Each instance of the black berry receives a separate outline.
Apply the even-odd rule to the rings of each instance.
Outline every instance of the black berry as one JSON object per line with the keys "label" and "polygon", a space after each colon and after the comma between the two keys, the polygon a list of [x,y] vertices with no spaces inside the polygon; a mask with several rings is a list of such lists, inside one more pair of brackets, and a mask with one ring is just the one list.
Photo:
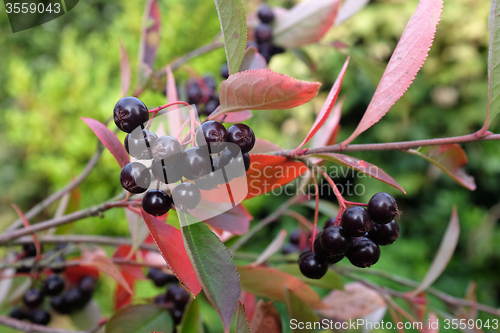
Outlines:
{"label": "black berry", "polygon": [[150,214],[154,216],[158,216],[163,215],[169,211],[171,206],[172,200],[168,194],[161,190],[149,190],[144,196],[142,200],[142,207],[146,213]]}
{"label": "black berry", "polygon": [[207,116],[211,114],[216,110],[220,103],[219,98],[217,97],[208,101],[205,105],[205,113]]}
{"label": "black berry", "polygon": [[254,32],[256,41],[259,43],[266,42],[270,41],[272,38],[272,29],[270,25],[265,23],[259,23],[255,28]]}
{"label": "black berry", "polygon": [[9,314],[9,317],[19,320],[22,320],[26,318],[26,314],[23,309],[20,308],[20,307],[16,307],[12,309]]}
{"label": "black berry", "polygon": [[174,325],[177,325],[181,323],[183,314],[183,311],[175,307],[169,309],[169,313],[171,314],[173,319]]}
{"label": "black berry", "polygon": [[202,177],[195,179],[195,184],[202,190],[208,191],[213,189],[217,187],[225,182],[223,174],[219,167],[219,161],[218,157],[212,158],[212,169],[213,171],[206,175]]}
{"label": "black berry", "polygon": [[51,270],[53,273],[57,273],[58,274],[64,272],[66,268],[65,263],[65,258],[62,256],[58,256],[52,261]]}
{"label": "black berry", "polygon": [[301,230],[297,228],[290,233],[289,238],[289,239],[292,244],[299,245],[302,232]]}
{"label": "black berry", "polygon": [[177,308],[181,309],[185,309],[184,308],[189,301],[190,297],[190,296],[189,292],[184,289],[184,288],[177,284],[173,284],[168,287],[167,293],[166,291],[166,296],[168,300],[173,302]]}
{"label": "black berry", "polygon": [[368,211],[370,215],[372,220],[376,223],[383,224],[388,223],[392,221],[396,215],[398,211],[396,201],[391,195],[381,192],[376,194],[372,197],[368,203]]}
{"label": "black berry", "polygon": [[64,281],[60,276],[56,275],[50,275],[43,283],[42,291],[44,295],[55,296],[61,293],[64,289],[65,285]]}
{"label": "black berry", "polygon": [[67,305],[65,301],[65,295],[61,295],[51,298],[50,303],[51,307],[57,312],[62,314],[66,314],[70,312],[70,310]]}
{"label": "black berry", "polygon": [[327,219],[325,222],[323,227],[325,231],[328,227],[334,226],[336,218],[334,217],[330,217],[332,218]]}
{"label": "black berry", "polygon": [[341,222],[342,227],[347,234],[351,236],[356,237],[362,236],[369,231],[372,225],[371,221],[370,216],[364,208],[357,206],[346,209],[342,217]]}
{"label": "black berry", "polygon": [[227,79],[229,76],[230,75],[228,66],[227,62],[220,67],[220,74],[223,79]]}
{"label": "black berry", "polygon": [[36,255],[36,247],[34,243],[23,244],[23,257],[27,258],[30,257],[35,257]]}
{"label": "black berry", "polygon": [[207,145],[208,149],[210,153],[218,153],[222,151],[226,146],[227,136],[227,131],[225,127],[220,122],[214,121],[208,121],[201,124],[197,131],[196,136],[196,141],[198,146],[202,146]]}
{"label": "black berry", "polygon": [[[134,132],[127,134],[124,140],[124,146],[128,154],[138,159],[153,159],[152,147],[157,139],[156,134],[148,130],[144,129],[142,130],[134,130]],[[136,131],[139,133],[134,135]]]}
{"label": "black berry", "polygon": [[43,301],[43,296],[42,292],[38,289],[31,289],[27,291],[23,297],[23,301],[25,305],[29,308],[35,308],[41,305]]}
{"label": "black berry", "polygon": [[30,321],[35,324],[43,325],[47,325],[50,322],[51,318],[50,314],[45,310],[41,309],[35,309],[28,312],[27,316]]}
{"label": "black berry", "polygon": [[323,277],[326,273],[328,269],[328,264],[324,261],[319,258],[316,254],[311,252],[312,253],[303,254],[299,259],[299,267],[302,274],[307,277],[311,279],[319,279]]}
{"label": "black berry", "polygon": [[379,260],[380,256],[380,250],[379,246],[369,239],[365,237],[361,237],[356,239],[350,249],[347,253],[347,257],[353,265],[358,267],[365,268],[369,267],[374,264]]}
{"label": "black berry", "polygon": [[286,243],[283,247],[281,253],[285,255],[295,253],[300,251],[300,248],[295,244],[290,243]]}
{"label": "black berry", "polygon": [[155,161],[163,160],[165,165],[172,165],[179,161],[183,152],[180,144],[176,138],[169,136],[162,136],[156,140],[152,146],[152,153]]}
{"label": "black berry", "polygon": [[86,295],[92,295],[95,289],[96,283],[96,279],[91,276],[84,276],[79,283],[78,288],[80,291]]}
{"label": "black berry", "polygon": [[183,156],[181,163],[182,168],[184,177],[191,180],[201,177],[208,174],[212,171],[212,164],[210,155],[208,150],[205,145],[205,147],[194,147],[186,149]]}
{"label": "black berry", "polygon": [[151,180],[151,176],[149,171],[146,166],[137,162],[133,162],[129,163],[122,168],[120,175],[120,181],[123,188],[132,193],[140,193],[145,192],[148,188],[150,184]]}
{"label": "black berry", "polygon": [[[159,181],[168,184],[172,184],[177,182],[182,179],[182,166],[178,163],[174,163],[170,165],[166,165],[164,161],[160,160],[161,161],[153,161],[151,167],[152,172],[155,178]],[[182,155],[180,155],[180,159],[182,159]]]}
{"label": "black berry", "polygon": [[252,129],[248,126],[240,123],[241,124],[235,124],[230,127],[227,131],[228,132],[227,141],[236,144],[240,149],[242,154],[248,153],[254,147],[255,143],[255,135]]}
{"label": "black berry", "polygon": [[160,269],[154,268],[150,268],[149,273],[148,271],[147,277],[152,280],[154,284],[158,287],[162,287],[169,283],[178,281],[176,277],[174,275],[165,273]]}
{"label": "black berry", "polygon": [[368,237],[380,246],[389,245],[395,242],[399,237],[399,227],[398,223],[393,219],[390,223],[383,224],[379,224],[375,223],[372,228],[368,233]]}
{"label": "black berry", "polygon": [[72,312],[72,311],[80,309],[84,306],[85,302],[85,299],[83,293],[76,287],[72,287],[74,288],[69,289],[65,295],[64,296],[64,304],[67,306],[68,312]]}
{"label": "black berry", "polygon": [[344,255],[343,253],[337,253],[328,251],[326,248],[321,245],[321,239],[323,232],[319,233],[321,234],[318,234],[315,240],[313,245],[314,247],[314,252],[320,260],[325,261],[329,264],[333,264],[336,263],[342,259],[343,259]]}
{"label": "black berry", "polygon": [[176,208],[183,211],[190,210],[196,208],[201,200],[201,193],[198,187],[194,184],[185,182],[177,185],[172,191],[172,200]]}
{"label": "black berry", "polygon": [[353,241],[351,236],[349,236],[341,227],[333,226],[326,229],[322,232],[321,241],[322,246],[329,254],[334,256],[343,255],[348,251],[351,246]]}
{"label": "black berry", "polygon": [[190,104],[198,104],[202,98],[202,91],[199,85],[196,81],[197,80],[189,80],[186,84],[186,91],[189,105]]}
{"label": "black berry", "polygon": [[142,127],[149,119],[149,114],[148,110],[146,106],[142,101],[137,98],[133,97],[124,97],[117,102],[115,106],[113,111],[115,124],[121,130],[125,132],[130,133],[138,127]]}
{"label": "black berry", "polygon": [[237,150],[232,150],[226,149],[221,155],[219,159],[219,167],[224,169],[224,171],[227,177],[228,181],[238,177],[244,176],[248,170],[250,165],[250,158],[248,154],[242,154]]}
{"label": "black berry", "polygon": [[209,91],[209,94],[212,95],[215,91],[217,87],[217,84],[214,78],[210,75],[207,75],[203,77],[203,81]]}
{"label": "black berry", "polygon": [[168,304],[168,300],[165,293],[155,296],[154,303],[161,307],[166,307]]}
{"label": "black berry", "polygon": [[273,11],[268,5],[264,4],[262,4],[259,8],[257,14],[261,22],[265,23],[269,23],[273,21],[275,16]]}

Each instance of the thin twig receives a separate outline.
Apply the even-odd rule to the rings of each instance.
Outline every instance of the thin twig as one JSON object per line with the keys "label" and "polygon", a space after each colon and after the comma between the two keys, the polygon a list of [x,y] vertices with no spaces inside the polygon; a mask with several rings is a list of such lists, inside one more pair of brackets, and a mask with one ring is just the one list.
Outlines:
{"label": "thin twig", "polygon": [[42,325],[33,324],[23,321],[11,318],[4,316],[0,316],[0,325],[2,325],[10,327],[26,333],[67,333],[88,333],[84,331],[75,331],[44,326]]}

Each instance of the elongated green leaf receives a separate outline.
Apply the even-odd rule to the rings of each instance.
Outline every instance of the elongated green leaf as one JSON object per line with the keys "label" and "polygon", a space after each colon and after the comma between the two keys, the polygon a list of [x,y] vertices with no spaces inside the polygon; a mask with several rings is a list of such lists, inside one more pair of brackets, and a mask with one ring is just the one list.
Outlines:
{"label": "elongated green leaf", "polygon": [[180,333],[203,333],[204,331],[201,319],[199,303],[198,299],[194,299],[189,305],[185,311],[182,321],[181,326]]}
{"label": "elongated green leaf", "polygon": [[235,333],[250,333],[250,330],[249,325],[247,321],[245,312],[244,305],[240,302],[237,310],[235,316],[236,326]]}
{"label": "elongated green leaf", "polygon": [[288,313],[291,319],[296,319],[297,322],[306,323],[303,329],[298,328],[294,329],[292,327],[292,332],[311,333],[315,331],[315,330],[312,326],[308,326],[307,323],[314,323],[319,321],[318,317],[310,307],[300,299],[300,298],[287,288],[285,288],[285,301],[287,308]]}
{"label": "elongated green leaf", "polygon": [[274,268],[280,271],[284,272],[293,276],[301,280],[310,285],[319,287],[327,289],[344,289],[344,283],[342,277],[338,274],[330,270],[329,269],[323,278],[319,279],[311,279],[307,278],[301,273],[299,268],[297,264],[287,264],[283,265],[275,266]]}
{"label": "elongated green leaf", "polygon": [[108,322],[106,326],[105,333],[135,333],[156,332],[169,333],[173,332],[173,323],[170,314],[164,309],[152,304],[147,304],[145,305],[137,305],[128,307],[116,313]]}
{"label": "elongated green leaf", "polygon": [[500,111],[500,35],[500,16],[498,15],[500,12],[500,2],[497,0],[492,0],[491,4],[489,20],[489,32],[490,36],[489,45],[488,68],[488,77],[489,81],[488,96],[487,113],[485,122],[485,126],[488,127],[493,119]]}
{"label": "elongated green leaf", "polygon": [[247,39],[246,20],[244,8],[242,2],[239,0],[215,0],[215,3],[220,21],[222,34],[224,42],[227,60],[230,74],[238,72],[241,63],[244,57]]}
{"label": "elongated green leaf", "polygon": [[238,274],[232,258],[229,252],[216,235],[203,223],[195,223],[183,226],[182,230],[187,249],[195,268],[196,273],[208,298],[220,316],[226,331],[229,329],[233,313],[238,305],[238,300],[241,294],[241,286]]}

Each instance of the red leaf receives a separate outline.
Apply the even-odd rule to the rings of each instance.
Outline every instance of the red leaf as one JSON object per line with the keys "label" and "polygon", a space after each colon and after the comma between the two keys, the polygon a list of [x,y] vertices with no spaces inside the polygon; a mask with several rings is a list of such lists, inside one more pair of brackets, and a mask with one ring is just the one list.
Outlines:
{"label": "red leaf", "polygon": [[292,155],[293,154],[303,147],[316,133],[320,129],[327,119],[334,105],[337,100],[345,73],[349,62],[349,58],[348,57],[341,70],[339,75],[336,80],[317,118],[310,131],[304,140],[296,149],[292,151]]}
{"label": "red leaf", "polygon": [[159,33],[160,29],[160,15],[159,8],[157,0],[149,0],[146,4],[145,11],[142,24],[142,28],[140,49],[140,53],[139,58],[141,63],[145,64],[152,69],[160,39]]}
{"label": "red leaf", "polygon": [[[172,103],[178,101],[178,95],[175,80],[170,66],[166,66],[166,72],[167,76],[166,85],[167,97],[168,103]],[[169,128],[169,135],[174,136],[172,137],[177,137],[182,126],[181,113],[180,111],[172,111],[167,113],[168,124]],[[179,108],[176,106],[171,106],[174,110]]]}
{"label": "red leaf", "polygon": [[465,152],[459,144],[451,144],[446,145],[423,147],[418,150],[408,150],[407,152],[421,157],[427,160],[439,168],[459,184],[472,191],[476,189],[476,185],[473,177],[469,175],[465,172],[464,167],[467,163],[468,160]]}
{"label": "red leaf", "polygon": [[248,173],[247,171],[248,193],[246,199],[249,199],[261,195],[286,184],[300,176],[307,171],[307,167],[302,163],[290,160],[284,157],[269,155],[250,155],[251,164]]}
{"label": "red leaf", "polygon": [[267,62],[265,58],[259,53],[257,49],[250,47],[245,52],[245,54],[239,68],[239,72],[243,72],[247,70],[262,69],[266,69],[267,67]]}
{"label": "red leaf", "polygon": [[[28,220],[22,211],[16,204],[12,204],[12,206],[16,211],[21,220],[26,228],[30,227],[30,224]],[[36,254],[37,256],[41,254],[41,248],[39,240],[35,232],[32,235],[34,245],[35,245],[36,250]]]}
{"label": "red leaf", "polygon": [[315,157],[330,161],[335,163],[349,167],[361,172],[369,175],[372,177],[382,181],[398,189],[406,194],[405,190],[389,175],[383,170],[377,166],[362,160],[349,156],[341,154],[333,153],[323,153],[325,154],[312,155]]}
{"label": "red leaf", "polygon": [[201,286],[185,248],[181,231],[168,224],[162,222],[150,215],[142,211],[142,215],[162,255],[174,274],[191,292],[195,297],[201,290]]}
{"label": "red leaf", "polygon": [[125,48],[121,42],[120,45],[120,64],[121,86],[121,93],[123,97],[127,96],[128,91],[130,87],[131,79],[131,71],[129,59]]}
{"label": "red leaf", "polygon": [[245,110],[243,111],[233,112],[221,115],[214,120],[216,120],[222,122],[223,119],[225,123],[237,123],[242,122],[249,119],[253,116],[252,112],[249,110]]}
{"label": "red leaf", "polygon": [[240,204],[222,214],[221,214],[206,220],[204,222],[216,228],[230,232],[236,235],[240,235],[244,234],[248,231],[250,222],[253,218],[241,203]]}
{"label": "red leaf", "polygon": [[355,130],[348,139],[341,143],[341,147],[345,147],[351,142],[360,134],[379,121],[403,95],[409,87],[428,56],[428,52],[433,42],[437,26],[440,20],[443,4],[443,0],[420,0],[418,7],[409,22],[388,64],[371,101],[363,117]]}
{"label": "red leaf", "polygon": [[91,118],[84,118],[80,118],[89,126],[98,138],[103,144],[112,154],[118,163],[122,168],[131,161],[124,147],[116,135],[103,124],[96,120]]}
{"label": "red leaf", "polygon": [[330,116],[325,123],[315,135],[314,135],[311,147],[316,148],[335,144],[336,139],[340,128],[340,122],[344,98],[341,98],[335,105]]}
{"label": "red leaf", "polygon": [[[137,279],[145,279],[141,267],[137,266],[129,265],[121,265],[121,271],[124,278],[128,284],[133,290],[134,284]],[[122,286],[119,283],[115,292],[115,310],[119,309],[131,303],[132,295]],[[128,258],[132,260],[136,260],[137,258],[136,254],[130,255],[132,248],[130,245],[120,245],[116,250],[112,258],[120,258],[124,259]]]}
{"label": "red leaf", "polygon": [[257,110],[287,109],[301,105],[308,102],[317,95],[320,86],[320,82],[310,82],[302,81],[265,69],[258,69],[233,74],[226,80],[221,83],[220,90],[221,112],[231,112],[250,109]]}
{"label": "red leaf", "polygon": [[243,291],[240,298],[240,302],[244,305],[245,309],[246,316],[248,321],[250,322],[254,313],[256,305],[256,298],[253,294]]}
{"label": "red leaf", "polygon": [[276,144],[266,140],[258,138],[256,138],[256,141],[254,146],[250,152],[250,154],[261,154],[284,150]]}
{"label": "red leaf", "polygon": [[[73,266],[69,265],[71,266],[67,266],[64,272],[65,278],[73,284],[75,284],[79,283],[82,278],[86,276],[90,276],[96,279],[100,278],[99,277],[99,272],[96,268],[88,266]],[[78,261],[79,258],[74,259]]]}

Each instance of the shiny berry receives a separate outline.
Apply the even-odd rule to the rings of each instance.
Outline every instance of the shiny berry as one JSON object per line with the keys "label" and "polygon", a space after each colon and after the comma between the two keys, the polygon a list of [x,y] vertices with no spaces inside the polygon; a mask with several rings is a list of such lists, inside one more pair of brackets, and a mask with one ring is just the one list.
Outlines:
{"label": "shiny berry", "polygon": [[264,4],[262,4],[259,8],[257,14],[257,15],[261,22],[265,23],[269,23],[273,21],[275,16],[273,11],[268,5]]}
{"label": "shiny berry", "polygon": [[[152,147],[157,139],[156,134],[148,130],[144,129],[143,130],[135,130],[131,133],[127,134],[124,140],[124,146],[128,154],[138,159],[153,159]],[[135,134],[136,131],[139,133]]]}
{"label": "shiny berry", "polygon": [[183,211],[190,210],[196,208],[201,200],[201,193],[199,189],[194,183],[182,183],[177,185],[172,191],[172,200],[176,208]]}
{"label": "shiny berry", "polygon": [[223,169],[227,177],[228,181],[245,175],[249,167],[250,163],[250,158],[248,154],[242,154],[237,150],[232,150],[226,149],[219,158],[219,167]]}
{"label": "shiny berry", "polygon": [[210,155],[206,146],[204,147],[194,147],[186,149],[180,162],[183,172],[184,177],[191,180],[201,177],[208,174],[212,171],[212,164]]}
{"label": "shiny berry", "polygon": [[[164,161],[160,160],[161,161],[153,161],[151,167],[152,172],[154,176],[157,180],[166,184],[172,184],[177,182],[182,179],[182,166],[178,163],[174,163],[170,165],[166,165]],[[180,159],[182,159],[182,155],[180,155]]]}
{"label": "shiny berry", "polygon": [[79,283],[78,288],[80,291],[86,295],[92,295],[95,289],[95,287],[97,282],[95,278],[91,276],[84,276]]}
{"label": "shiny berry", "polygon": [[220,122],[214,121],[208,121],[201,124],[197,131],[196,136],[196,141],[198,146],[202,146],[207,145],[210,153],[218,153],[222,151],[226,146],[227,136],[227,131],[225,127]]}
{"label": "shiny berry", "polygon": [[389,223],[383,224],[379,224],[375,223],[372,228],[368,233],[368,237],[375,242],[379,246],[389,245],[395,242],[399,237],[399,227],[398,223],[394,220]]}
{"label": "shiny berry", "polygon": [[303,255],[299,258],[299,268],[302,274],[307,277],[311,279],[319,279],[323,277],[326,273],[328,269],[328,264],[324,261],[319,258],[316,254],[311,252]]}
{"label": "shiny berry", "polygon": [[137,98],[133,97],[124,97],[117,102],[115,106],[113,111],[115,124],[121,130],[125,132],[130,133],[138,127],[143,127],[143,124],[149,120],[149,114],[148,110],[146,106],[142,101]]}
{"label": "shiny berry", "polygon": [[75,287],[74,287],[67,291],[67,292],[64,296],[64,302],[66,305],[68,309],[68,311],[72,311],[80,309],[85,305],[86,301],[84,296],[82,292],[79,288]]}
{"label": "shiny berry", "polygon": [[152,280],[154,284],[158,287],[162,287],[169,283],[178,281],[176,277],[174,275],[165,273],[160,269],[154,268],[150,268],[149,273],[148,271],[147,277]]}
{"label": "shiny berry", "polygon": [[152,153],[155,161],[163,160],[165,165],[170,165],[178,163],[181,156],[183,152],[180,144],[176,138],[169,136],[162,136],[156,140],[152,146]]}
{"label": "shiny berry", "polygon": [[358,267],[365,268],[369,267],[374,264],[379,260],[380,256],[380,250],[379,246],[369,239],[365,237],[361,237],[356,239],[350,249],[347,253],[347,257],[353,265]]}
{"label": "shiny berry", "polygon": [[24,310],[19,307],[16,307],[12,309],[9,314],[9,317],[19,320],[22,320],[26,318],[26,314]]}
{"label": "shiny berry", "polygon": [[334,217],[330,217],[332,218],[327,219],[325,222],[323,227],[325,231],[328,227],[334,226],[336,218]]}
{"label": "shiny berry", "polygon": [[189,292],[178,284],[173,284],[168,287],[166,294],[168,300],[173,302],[177,308],[184,309],[184,308],[189,301],[190,300],[190,296]]}
{"label": "shiny berry", "polygon": [[224,179],[223,173],[220,169],[218,163],[218,157],[214,157],[212,164],[212,169],[213,171],[206,175],[202,177],[198,178],[194,180],[195,184],[202,190],[208,191],[218,187],[219,185],[224,184],[225,180]]}
{"label": "shiny berry", "polygon": [[46,310],[40,309],[35,309],[28,312],[27,316],[30,321],[35,324],[42,325],[46,325],[50,322],[51,318],[50,314]]}
{"label": "shiny berry", "polygon": [[259,43],[266,42],[270,41],[272,38],[272,29],[270,25],[265,23],[259,23],[255,28],[254,32],[256,41]]}
{"label": "shiny berry", "polygon": [[199,103],[202,98],[202,91],[199,85],[196,81],[197,80],[189,80],[186,84],[186,91],[189,105],[190,104],[195,104]]}
{"label": "shiny berry", "polygon": [[254,147],[255,143],[255,135],[252,129],[248,126],[240,123],[241,124],[235,124],[230,127],[227,131],[228,135],[227,137],[227,141],[236,144],[241,150],[242,154],[248,153]]}
{"label": "shiny berry", "polygon": [[395,199],[391,195],[381,192],[376,194],[372,197],[368,203],[368,211],[370,215],[372,220],[376,223],[383,224],[388,223],[392,221],[396,215],[398,211],[397,205]]}
{"label": "shiny berry", "polygon": [[345,232],[349,235],[355,237],[363,236],[367,232],[369,231],[372,225],[371,221],[370,216],[367,211],[363,208],[359,206],[355,206],[347,209],[344,213],[341,220],[341,225]]}
{"label": "shiny berry", "polygon": [[151,180],[151,176],[149,171],[146,166],[137,162],[133,162],[129,163],[123,167],[120,173],[120,181],[123,188],[132,193],[140,193],[145,192],[148,188],[150,184]]}
{"label": "shiny berry", "polygon": [[66,262],[64,257],[62,256],[57,256],[52,262],[51,267],[51,271],[58,274],[64,272],[66,268],[65,263]]}
{"label": "shiny berry", "polygon": [[51,307],[57,312],[62,314],[66,314],[70,312],[70,310],[67,305],[65,301],[65,295],[61,295],[51,298],[50,303]]}
{"label": "shiny berry", "polygon": [[341,227],[333,226],[326,229],[322,232],[321,240],[321,244],[324,249],[330,254],[335,256],[340,255],[344,255],[348,251],[351,246],[353,241],[351,236],[349,236]]}
{"label": "shiny berry", "polygon": [[327,262],[328,264],[332,264],[336,263],[342,259],[343,259],[344,255],[345,254],[337,253],[331,253],[321,245],[321,237],[323,233],[322,231],[320,234],[318,234],[313,244],[315,253],[318,257],[320,259]]}
{"label": "shiny berry", "polygon": [[44,280],[43,284],[42,291],[44,295],[55,296],[59,294],[64,290],[65,284],[64,280],[59,276],[57,275],[51,275],[45,280]]}
{"label": "shiny berry", "polygon": [[220,75],[223,79],[227,79],[228,78],[230,74],[227,62],[220,67]]}
{"label": "shiny berry", "polygon": [[23,257],[27,258],[30,257],[35,257],[36,255],[36,247],[34,243],[23,244]]}
{"label": "shiny berry", "polygon": [[169,211],[171,206],[172,200],[168,194],[161,190],[149,190],[144,196],[142,200],[142,207],[146,213],[150,214],[154,216],[158,216],[163,215]]}
{"label": "shiny berry", "polygon": [[38,289],[30,289],[24,294],[23,299],[24,304],[29,308],[35,308],[41,305],[43,301],[43,296],[42,292]]}
{"label": "shiny berry", "polygon": [[286,243],[283,247],[281,253],[285,255],[295,253],[300,251],[299,245],[298,247],[297,245],[290,243]]}
{"label": "shiny berry", "polygon": [[169,312],[172,316],[174,324],[175,325],[176,325],[180,324],[182,320],[183,312],[182,310],[175,307],[173,308],[169,308]]}

